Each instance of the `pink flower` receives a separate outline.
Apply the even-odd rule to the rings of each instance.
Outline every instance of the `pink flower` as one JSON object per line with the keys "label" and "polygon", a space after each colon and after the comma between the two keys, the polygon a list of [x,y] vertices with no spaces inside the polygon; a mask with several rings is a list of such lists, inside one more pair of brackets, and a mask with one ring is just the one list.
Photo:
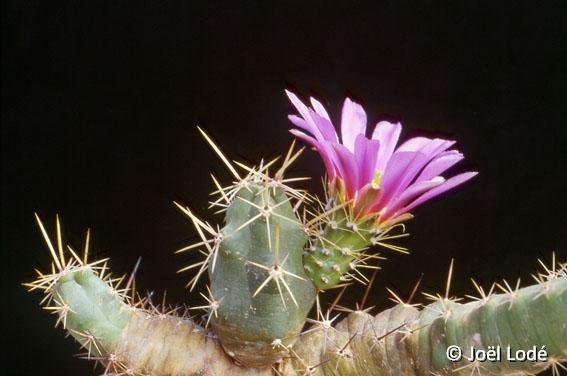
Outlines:
{"label": "pink flower", "polygon": [[330,188],[345,202],[350,201],[357,217],[376,216],[379,223],[390,222],[428,200],[461,184],[475,176],[478,172],[466,172],[446,179],[440,175],[465,157],[459,151],[449,148],[456,142],[437,138],[433,139],[422,137],[411,138],[396,148],[401,131],[401,124],[384,121],[378,122],[373,131],[371,138],[366,138],[367,116],[362,106],[349,98],[345,99],[342,111],[340,140],[328,114],[322,104],[310,97],[311,107],[305,106],[294,93],[285,91],[300,116],[289,114],[289,119],[298,129],[290,129],[292,134],[312,145],[319,153],[326,167]]}

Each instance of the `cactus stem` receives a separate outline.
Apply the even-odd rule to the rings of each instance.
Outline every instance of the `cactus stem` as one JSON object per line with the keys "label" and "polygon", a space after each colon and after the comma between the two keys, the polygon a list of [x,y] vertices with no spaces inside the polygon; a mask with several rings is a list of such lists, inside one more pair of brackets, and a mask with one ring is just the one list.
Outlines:
{"label": "cactus stem", "polygon": [[[267,271],[268,272],[268,276],[260,285],[251,297],[256,297],[268,283],[272,280],[276,283],[284,308],[287,308],[280,283],[283,285],[297,308],[298,304],[289,286],[285,280],[285,275],[291,276],[300,280],[305,281],[305,279],[295,274],[285,270],[283,267],[289,254],[285,256],[280,265],[279,262],[279,250],[280,228],[279,224],[275,224],[275,234],[274,261],[272,266],[268,267],[258,263],[250,261],[247,261],[247,263]],[[268,227],[268,237],[271,236]],[[270,251],[271,249],[271,242],[270,244]]]}
{"label": "cactus stem", "polygon": [[[215,230],[206,222],[200,219],[186,206],[174,203],[189,218],[200,236],[200,241],[175,251],[179,253],[196,249],[205,256],[204,260],[185,267],[178,271],[198,271],[188,284],[191,290],[195,287],[200,276],[208,269],[211,280],[211,291],[216,295],[226,295],[225,303],[212,307],[215,300],[212,296],[207,298],[207,304],[198,308],[209,310],[207,324],[211,323],[225,349],[245,365],[264,366],[280,359],[283,351],[272,349],[271,343],[279,337],[286,347],[301,330],[300,324],[304,319],[315,297],[315,290],[310,280],[304,274],[301,255],[306,238],[302,230],[304,223],[298,218],[301,205],[312,200],[305,191],[289,187],[286,183],[305,180],[305,178],[284,178],[284,173],[299,156],[303,149],[295,152],[293,143],[274,178],[269,176],[269,170],[280,157],[250,167],[238,161],[230,161],[204,132],[198,129],[236,179],[230,185],[223,187],[215,176],[211,175],[216,190],[210,194],[216,197],[210,201],[210,207],[219,207],[218,212],[226,212],[227,223],[222,229]],[[235,321],[244,320],[250,327],[251,317],[263,323],[258,330],[236,331]],[[237,291],[233,282],[225,286],[219,278],[228,276],[245,284]],[[237,348],[233,339],[245,335],[254,339]],[[285,249],[279,250],[280,235],[276,233],[280,225]],[[243,303],[238,297],[249,299],[250,303]]]}
{"label": "cactus stem", "polygon": [[[500,288],[504,293],[495,294],[496,283],[487,291],[473,280],[473,284],[479,295],[469,303],[456,303],[459,299],[452,297],[450,289],[454,268],[450,266],[444,293],[429,295],[435,302],[424,306],[422,311],[418,312],[411,300],[416,293],[417,287],[412,290],[410,297],[406,302],[398,295],[389,290],[397,306],[372,318],[359,310],[353,311],[329,333],[308,329],[290,351],[294,356],[284,362],[280,372],[286,375],[315,374],[319,375],[336,374],[375,374],[436,375],[457,374],[461,375],[516,374],[521,370],[526,373],[539,372],[548,367],[554,376],[567,369],[560,363],[565,360],[565,348],[562,333],[565,329],[561,315],[565,297],[567,264],[555,264],[556,266],[545,267],[539,284],[521,289],[515,284],[503,282]],[[449,345],[456,344],[464,348],[469,344],[469,338],[487,344],[510,345],[510,341],[521,341],[513,347],[526,348],[526,343],[546,343],[550,353],[548,361],[540,363],[525,363],[503,362],[495,365],[478,362],[446,364],[434,357]],[[525,326],[526,334],[511,334],[508,326],[504,324],[526,309],[531,312],[530,322],[541,322],[544,318],[552,322],[556,329],[548,331]],[[308,364],[327,363],[320,369],[310,368]],[[499,321],[497,331],[492,333],[491,323],[495,320]],[[325,348],[326,336],[331,336],[331,348]],[[496,317],[478,317],[479,314],[493,314],[499,312]],[[341,346],[348,338],[352,338],[349,346]],[[534,304],[536,294],[542,301]],[[549,297],[541,296],[546,289]],[[401,362],[409,357],[414,360]],[[293,363],[293,371],[287,365]],[[456,328],[463,332],[452,332]],[[313,320],[314,326],[321,326]],[[350,359],[349,352],[354,355]]]}
{"label": "cactus stem", "polygon": [[[378,254],[367,252],[372,246],[379,245],[394,251],[406,254],[410,252],[406,248],[391,243],[388,241],[408,236],[402,223],[394,223],[377,228],[371,219],[361,219],[355,217],[348,202],[338,206],[332,197],[327,197],[326,204],[316,198],[320,208],[314,212],[306,210],[312,219],[304,222],[304,229],[310,240],[304,254],[304,265],[307,273],[320,290],[339,287],[344,283],[354,281],[366,285],[369,281],[364,270],[373,270],[377,267],[373,261],[379,259],[385,259]],[[393,229],[401,229],[404,233],[393,233]]]}
{"label": "cactus stem", "polygon": [[[140,262],[139,258],[130,277],[114,278],[107,267],[107,259],[92,262],[88,260],[89,246],[85,246],[82,258],[70,247],[64,248],[59,217],[56,222],[57,232],[53,242],[49,237],[42,222],[36,214],[39,226],[53,260],[50,273],[37,272],[38,277],[35,281],[23,284],[30,290],[41,290],[45,295],[40,304],[47,310],[58,316],[56,326],[62,324],[67,333],[80,343],[85,352],[80,357],[97,361],[103,365],[103,374],[141,376],[158,375],[202,375],[206,374],[267,375],[269,370],[255,370],[242,368],[234,363],[222,349],[214,334],[197,325],[188,318],[189,307],[180,317],[177,312],[180,308],[165,305],[166,293],[159,304],[153,304],[150,295],[141,299],[136,294],[134,277]],[[207,323],[215,319],[216,311],[221,305],[222,299],[214,299],[209,290],[208,307],[193,307],[207,309],[209,316]],[[90,234],[85,238],[88,244]]]}
{"label": "cactus stem", "polygon": [[[298,157],[302,150],[294,151],[293,143],[274,178],[269,177],[269,169],[280,157],[250,167],[238,161],[230,161],[204,132],[199,130],[205,139],[236,178],[231,185],[223,187],[215,176],[211,175],[216,189],[211,195],[219,195],[210,202],[211,207],[219,207],[218,212],[226,212],[226,226],[215,231],[207,222],[201,220],[186,207],[175,203],[178,208],[188,216],[199,234],[200,240],[196,243],[180,249],[176,253],[197,249],[205,256],[204,260],[183,268],[178,271],[198,270],[189,283],[190,289],[194,288],[200,276],[208,269],[211,280],[211,290],[215,295],[225,295],[226,299],[222,305],[211,296],[207,300],[208,304],[200,307],[209,311],[207,323],[211,323],[226,351],[243,364],[250,366],[264,367],[281,358],[283,351],[274,349],[271,343],[279,338],[286,347],[299,332],[315,296],[314,286],[304,273],[301,255],[307,237],[303,232],[304,224],[298,217],[298,212],[302,204],[311,200],[307,192],[287,186],[287,182],[301,181],[306,178],[284,178],[285,171]],[[283,250],[279,250],[279,226],[281,226]],[[240,321],[244,322],[245,329],[234,326]],[[253,327],[254,320],[261,322],[258,328]]]}
{"label": "cactus stem", "polygon": [[[130,286],[121,289],[120,285],[125,280],[125,276],[114,279],[110,273],[106,274],[108,258],[90,263],[88,259],[90,236],[90,230],[86,235],[82,259],[71,247],[67,246],[70,257],[66,258],[63,246],[59,216],[56,216],[56,237],[57,253],[40,217],[35,213],[36,220],[52,257],[52,271],[49,275],[36,270],[38,276],[36,280],[25,284],[30,291],[38,289],[43,291],[45,295],[40,304],[44,305],[44,309],[58,315],[56,326],[62,323],[63,327],[87,350],[87,357],[103,355],[104,351],[100,346],[113,342],[119,334],[125,323],[126,313],[122,310],[126,307],[121,300],[128,300],[128,290]],[[95,300],[97,305],[91,306]]]}

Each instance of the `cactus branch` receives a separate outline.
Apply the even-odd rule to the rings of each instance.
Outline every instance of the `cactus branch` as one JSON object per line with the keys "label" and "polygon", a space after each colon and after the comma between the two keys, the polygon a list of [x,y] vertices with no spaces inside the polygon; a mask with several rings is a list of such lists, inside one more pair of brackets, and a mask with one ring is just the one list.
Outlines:
{"label": "cactus branch", "polygon": [[271,371],[244,368],[236,365],[224,351],[213,333],[197,324],[187,316],[188,310],[178,315],[179,310],[166,307],[165,302],[157,306],[152,303],[150,298],[136,299],[132,279],[123,290],[119,287],[124,277],[115,279],[108,272],[107,259],[88,263],[88,235],[83,259],[69,247],[64,250],[58,216],[56,221],[57,233],[57,251],[54,247],[41,220],[35,215],[53,260],[52,274],[38,271],[38,279],[25,285],[31,290],[40,290],[45,293],[44,308],[57,315],[57,324],[62,324],[64,329],[81,344],[86,351],[85,357],[96,361],[102,365],[105,375],[169,375],[173,376],[190,375],[268,375]]}
{"label": "cactus branch", "polygon": [[[279,372],[284,375],[405,375],[409,376],[434,375],[501,375],[534,374],[549,368],[558,370],[567,359],[567,282],[566,265],[551,268],[547,274],[538,274],[539,283],[528,287],[508,289],[500,294],[482,292],[481,297],[462,305],[448,296],[448,291],[420,311],[413,304],[401,303],[373,317],[361,310],[353,311],[331,331],[307,330],[290,351],[290,356],[281,366]],[[494,362],[463,359],[455,362],[449,360],[446,349],[457,345],[463,352],[463,356],[470,357],[470,349],[487,350],[492,346],[500,351],[501,361]],[[508,361],[507,356],[516,354],[517,350],[529,350],[534,348],[545,349],[548,356],[545,362]]]}

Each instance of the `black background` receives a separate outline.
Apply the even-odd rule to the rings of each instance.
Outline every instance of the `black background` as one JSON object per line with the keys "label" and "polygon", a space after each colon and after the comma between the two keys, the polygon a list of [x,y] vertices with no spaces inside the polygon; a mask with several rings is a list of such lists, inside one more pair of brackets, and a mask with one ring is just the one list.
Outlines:
{"label": "black background", "polygon": [[[207,173],[214,171],[226,182],[230,177],[196,132],[195,124],[202,124],[232,157],[252,161],[284,152],[291,140],[286,115],[292,111],[282,90],[297,87],[303,95],[316,93],[337,119],[345,93],[361,99],[373,123],[385,114],[402,119],[405,138],[419,134],[441,134],[456,138],[467,160],[453,172],[477,169],[480,175],[462,187],[415,210],[416,218],[407,224],[412,236],[401,242],[413,250],[410,256],[389,254],[370,297],[380,309],[390,306],[384,286],[407,295],[421,271],[425,273],[423,291],[441,292],[450,258],[456,259],[453,287],[454,294],[472,293],[470,276],[486,285],[501,278],[528,283],[538,257],[549,261],[552,250],[565,259],[567,245],[565,213],[567,99],[567,10],[564,2],[538,2],[535,8],[512,2],[376,2],[371,6],[349,0],[333,7],[330,2],[266,2],[254,4],[176,4],[165,0],[144,4],[77,2],[59,3],[23,0],[2,2],[2,318],[2,366],[8,375],[93,375],[91,363],[72,357],[78,346],[53,327],[54,318],[37,306],[40,296],[27,294],[19,283],[33,279],[33,267],[47,268],[50,259],[32,215],[37,210],[53,230],[55,213],[61,213],[68,241],[80,248],[86,227],[93,228],[93,247],[99,256],[111,255],[115,273],[127,272],[142,255],[139,283],[141,290],[167,291],[170,303],[198,300],[182,287],[189,278],[174,271],[193,260],[191,255],[172,255],[172,251],[196,237],[189,223],[172,205],[173,198],[191,204],[202,217],[221,222],[206,210],[207,192],[213,188]],[[317,176],[323,171],[317,155],[308,151],[295,167],[295,173]],[[347,305],[360,298],[361,291],[352,290]],[[320,192],[318,178],[306,186]]]}

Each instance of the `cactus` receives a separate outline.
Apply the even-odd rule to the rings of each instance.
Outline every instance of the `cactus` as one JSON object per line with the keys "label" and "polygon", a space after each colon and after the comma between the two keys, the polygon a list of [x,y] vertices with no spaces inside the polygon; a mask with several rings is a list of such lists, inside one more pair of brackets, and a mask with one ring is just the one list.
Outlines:
{"label": "cactus", "polygon": [[[380,256],[373,247],[378,246],[406,253],[406,249],[390,241],[407,235],[404,222],[411,218],[409,211],[421,203],[475,176],[471,171],[445,180],[438,175],[463,158],[459,152],[447,149],[454,143],[446,140],[415,138],[395,149],[400,126],[379,123],[371,140],[363,135],[367,116],[359,105],[347,99],[343,111],[342,140],[340,144],[323,106],[312,98],[313,108],[307,108],[293,94],[287,93],[302,117],[289,117],[297,126],[312,133],[313,137],[294,129],[291,133],[313,145],[321,155],[328,171],[324,201],[288,184],[305,178],[288,178],[283,175],[304,149],[295,151],[294,142],[273,177],[268,173],[277,160],[251,167],[238,162],[231,163],[207,134],[198,129],[235,178],[233,184],[223,187],[213,175],[217,198],[210,204],[224,214],[224,225],[213,226],[196,216],[188,206],[175,203],[193,224],[201,240],[176,252],[199,250],[205,259],[179,270],[195,272],[188,285],[192,291],[206,270],[211,284],[200,294],[207,303],[190,307],[155,304],[150,296],[141,298],[135,291],[135,269],[129,277],[113,278],[108,271],[108,260],[89,261],[89,231],[81,257],[71,246],[64,247],[58,216],[55,246],[40,218],[36,218],[53,260],[51,273],[37,271],[39,277],[25,286],[45,292],[44,307],[58,316],[57,322],[86,349],[86,357],[102,363],[104,375],[348,375],[513,374],[539,372],[550,367],[558,373],[567,357],[567,264],[553,262],[535,277],[537,284],[522,288],[505,283],[493,285],[488,294],[475,283],[480,296],[467,303],[450,296],[451,264],[445,295],[425,294],[433,302],[423,306],[404,301],[394,294],[397,305],[372,317],[362,303],[339,323],[335,303],[324,313],[317,295],[320,291],[360,282],[372,286]],[[502,349],[544,351],[548,358],[526,362],[450,359],[448,351],[453,346],[489,351],[493,345]],[[188,315],[197,310],[206,310],[200,322]],[[315,318],[307,317],[316,301]],[[370,280],[363,270],[374,270]],[[502,293],[494,293],[495,285]]]}
{"label": "cactus", "polygon": [[[140,299],[133,294],[132,279],[121,289],[124,277],[116,279],[107,273],[107,259],[89,263],[87,252],[81,259],[70,246],[64,253],[58,225],[58,253],[54,248],[39,218],[39,223],[54,260],[53,274],[39,273],[38,280],[27,285],[33,290],[40,289],[46,293],[45,307],[58,315],[58,322],[87,350],[87,357],[102,363],[106,375],[212,375],[226,373],[233,375],[268,375],[273,373],[283,375],[347,375],[370,374],[414,375],[447,374],[511,375],[520,372],[534,373],[551,367],[557,372],[567,358],[567,264],[552,265],[536,276],[538,284],[523,288],[511,288],[508,283],[494,285],[488,293],[476,284],[479,296],[464,304],[449,295],[448,287],[445,296],[426,295],[435,301],[419,310],[409,302],[400,301],[397,305],[372,317],[363,309],[354,310],[343,320],[333,327],[334,318],[322,313],[318,304],[317,320],[311,320],[313,326],[297,336],[295,345],[279,343],[273,347],[285,352],[283,360],[274,364],[274,369],[239,366],[228,356],[214,334],[187,317],[188,310],[180,314],[178,310],[155,304],[148,298]],[[546,362],[469,362],[465,359],[454,363],[446,358],[447,348],[453,345],[466,349],[471,346],[486,350],[488,346],[510,346],[513,351],[532,348],[545,349],[549,356]],[[498,286],[505,293],[493,294],[494,286]],[[72,257],[65,259],[65,253]]]}
{"label": "cactus", "polygon": [[208,374],[255,375],[266,375],[263,371],[238,367],[227,355],[211,333],[188,318],[188,310],[179,315],[176,309],[169,308],[164,303],[156,306],[149,298],[139,299],[133,290],[133,277],[122,287],[125,277],[113,278],[108,272],[107,259],[88,263],[88,236],[83,259],[70,247],[64,250],[59,221],[57,217],[57,252],[40,219],[35,215],[53,259],[52,274],[38,272],[38,279],[26,285],[32,290],[41,290],[45,293],[44,308],[58,315],[57,324],[62,324],[64,329],[76,339],[87,352],[85,356],[102,364],[105,375],[185,375]]}
{"label": "cactus", "polygon": [[[354,280],[365,284],[369,280],[358,270],[366,268],[372,269],[377,267],[374,263],[367,262],[381,258],[378,252],[367,253],[366,250],[377,245],[402,253],[407,253],[406,248],[387,242],[390,240],[400,238],[408,235],[403,224],[396,224],[385,226],[375,226],[373,219],[357,220],[343,208],[339,207],[323,212],[314,218],[322,221],[324,227],[311,238],[307,253],[304,257],[304,268],[317,287],[322,290],[341,287]],[[402,233],[395,233],[397,228],[401,229]],[[333,199],[329,198],[327,202],[333,204]],[[326,207],[332,206],[327,203]]]}
{"label": "cactus", "polygon": [[302,258],[306,237],[287,197],[281,188],[264,187],[261,183],[252,183],[246,188],[240,188],[227,211],[227,224],[222,230],[223,238],[220,244],[217,261],[209,269],[212,293],[220,301],[217,310],[212,318],[213,329],[226,351],[242,363],[251,366],[263,366],[272,364],[285,354],[284,349],[296,339],[302,328],[315,298],[315,288],[304,272]]}
{"label": "cactus", "polygon": [[[311,374],[316,375],[446,375],[500,375],[533,374],[544,370],[551,366],[556,373],[562,366],[559,362],[567,359],[567,264],[563,264],[560,269],[541,276],[538,284],[523,288],[498,285],[505,293],[495,294],[492,287],[488,295],[476,284],[480,296],[472,298],[471,302],[460,304],[456,298],[428,295],[434,302],[423,307],[421,311],[411,304],[402,301],[395,306],[373,317],[363,310],[354,311],[331,330],[323,328],[321,321],[315,324],[316,329],[304,335],[291,350],[293,357],[281,366],[281,373],[287,375]],[[470,349],[487,351],[492,345],[501,359],[524,356],[518,350],[544,351],[550,355],[547,362],[508,361],[490,362],[465,359],[471,355]],[[463,351],[460,361],[450,361],[446,352],[454,345]]]}

